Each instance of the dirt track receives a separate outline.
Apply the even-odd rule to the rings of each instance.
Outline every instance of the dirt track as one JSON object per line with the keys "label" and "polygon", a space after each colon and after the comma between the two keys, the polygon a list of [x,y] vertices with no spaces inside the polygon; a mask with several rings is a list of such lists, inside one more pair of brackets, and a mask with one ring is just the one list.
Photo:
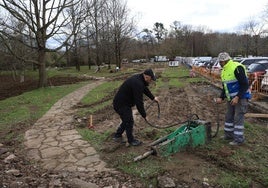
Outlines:
{"label": "dirt track", "polygon": [[[203,82],[188,85],[186,88],[163,88],[155,94],[160,97],[160,111],[161,109],[160,119],[157,118],[157,105],[152,105],[147,111],[149,120],[152,124],[156,124],[160,126],[164,126],[172,124],[175,122],[184,122],[192,114],[197,114],[200,119],[210,121],[213,125],[212,129],[214,130],[218,120],[222,128],[225,111],[225,104],[215,106],[213,102],[213,97],[218,96],[219,91],[215,87]],[[234,166],[230,163],[225,163],[219,159],[232,155],[236,149],[229,147],[224,141],[218,151],[213,151],[209,154],[201,150],[191,150],[175,154],[167,159],[157,156],[149,156],[165,169],[160,175],[152,174],[152,178],[156,176],[163,177],[169,177],[175,182],[177,186],[186,187],[203,187],[204,181],[217,178],[217,175],[204,176],[204,172],[210,169],[219,168],[216,173],[220,174],[222,166],[226,171],[236,169],[238,171],[249,170]],[[54,172],[48,172],[41,169],[36,165],[31,165],[31,162],[23,156],[23,151],[18,146],[18,140],[7,143],[3,143],[9,152],[14,152],[18,157],[13,164],[1,164],[1,169],[15,168],[20,170],[21,173],[16,175],[12,174],[6,174],[3,170],[1,173],[1,178],[5,178],[11,184],[15,181],[26,181],[34,187],[39,184],[46,185],[53,185],[56,179],[62,187],[70,187],[66,183],[66,179],[75,175],[69,174],[58,174]],[[140,147],[127,147],[123,145],[115,145],[108,139],[106,144],[101,149],[101,156],[111,167],[130,159],[124,159],[124,154],[131,152],[136,156],[143,153],[148,150],[147,144],[154,140],[155,135],[159,133],[159,129],[154,129],[150,132],[146,131],[149,125],[137,114],[135,129],[134,127],[136,137],[145,143]],[[119,123],[119,118],[114,112],[111,105],[104,110],[100,111],[94,115],[94,119],[95,131],[102,132],[108,129],[116,129]],[[25,132],[23,128],[19,129],[15,127],[10,131],[19,132]],[[123,182],[125,178],[131,178],[123,175],[119,179]],[[142,187],[142,184],[136,181],[135,187]],[[251,145],[245,145],[244,149],[251,149]],[[101,177],[95,177],[95,181],[102,181]],[[254,181],[252,183],[258,187],[263,187]],[[2,161],[6,153],[4,150],[4,154],[0,155]],[[146,101],[146,106],[150,105],[150,101]],[[109,176],[109,174],[103,174],[103,178]],[[257,122],[266,125],[266,122]],[[177,81],[183,82],[183,78]]]}

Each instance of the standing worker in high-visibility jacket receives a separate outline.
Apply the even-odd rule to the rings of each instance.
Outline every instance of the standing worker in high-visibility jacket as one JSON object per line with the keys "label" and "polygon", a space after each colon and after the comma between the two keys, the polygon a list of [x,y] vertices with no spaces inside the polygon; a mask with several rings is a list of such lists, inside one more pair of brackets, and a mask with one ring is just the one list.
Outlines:
{"label": "standing worker in high-visibility jacket", "polygon": [[223,87],[221,95],[219,98],[216,98],[216,102],[219,103],[223,102],[224,99],[227,99],[227,110],[225,118],[224,135],[224,140],[233,140],[228,144],[233,145],[240,145],[245,142],[244,133],[244,116],[247,111],[248,105],[248,101],[251,97],[249,90],[249,82],[247,76],[246,69],[244,65],[240,63],[233,61],[228,53],[223,52],[218,55],[218,59],[222,68],[221,77]]}

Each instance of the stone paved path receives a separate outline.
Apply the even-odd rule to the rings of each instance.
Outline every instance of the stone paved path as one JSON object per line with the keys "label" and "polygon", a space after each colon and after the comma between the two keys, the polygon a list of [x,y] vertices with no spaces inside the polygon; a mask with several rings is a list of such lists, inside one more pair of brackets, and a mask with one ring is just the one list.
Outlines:
{"label": "stone paved path", "polygon": [[55,103],[49,111],[33,125],[33,127],[25,133],[25,145],[28,151],[28,157],[41,163],[41,165],[44,169],[57,170],[63,170],[81,172],[100,172],[110,170],[104,167],[106,166],[104,161],[100,160],[99,156],[94,148],[86,141],[84,141],[72,125],[74,109],[71,108],[78,103],[91,89],[102,83],[102,81],[96,81],[85,86],[69,94]]}

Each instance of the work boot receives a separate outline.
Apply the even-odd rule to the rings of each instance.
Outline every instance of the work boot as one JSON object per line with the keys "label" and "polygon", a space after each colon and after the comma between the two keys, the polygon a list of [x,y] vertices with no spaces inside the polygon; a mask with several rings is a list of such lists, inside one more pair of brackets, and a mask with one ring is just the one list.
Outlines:
{"label": "work boot", "polygon": [[125,143],[127,142],[125,141],[124,141],[122,136],[120,137],[118,137],[114,136],[113,139],[115,142],[124,144]]}
{"label": "work boot", "polygon": [[138,140],[134,139],[133,141],[129,143],[130,145],[134,146],[138,146],[142,144],[142,142]]}
{"label": "work boot", "polygon": [[243,144],[243,142],[231,141],[233,142],[229,142],[230,145],[235,146],[239,146]]}

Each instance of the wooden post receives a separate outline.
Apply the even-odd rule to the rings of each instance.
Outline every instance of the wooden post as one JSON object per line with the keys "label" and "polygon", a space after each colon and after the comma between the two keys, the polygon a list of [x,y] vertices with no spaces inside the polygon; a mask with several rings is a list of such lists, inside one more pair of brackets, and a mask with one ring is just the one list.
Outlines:
{"label": "wooden post", "polygon": [[91,114],[90,116],[88,124],[88,128],[91,129],[93,129],[94,128],[93,123],[93,116]]}
{"label": "wooden post", "polygon": [[268,114],[252,113],[247,113],[246,112],[245,117],[253,117],[264,118],[268,118]]}

